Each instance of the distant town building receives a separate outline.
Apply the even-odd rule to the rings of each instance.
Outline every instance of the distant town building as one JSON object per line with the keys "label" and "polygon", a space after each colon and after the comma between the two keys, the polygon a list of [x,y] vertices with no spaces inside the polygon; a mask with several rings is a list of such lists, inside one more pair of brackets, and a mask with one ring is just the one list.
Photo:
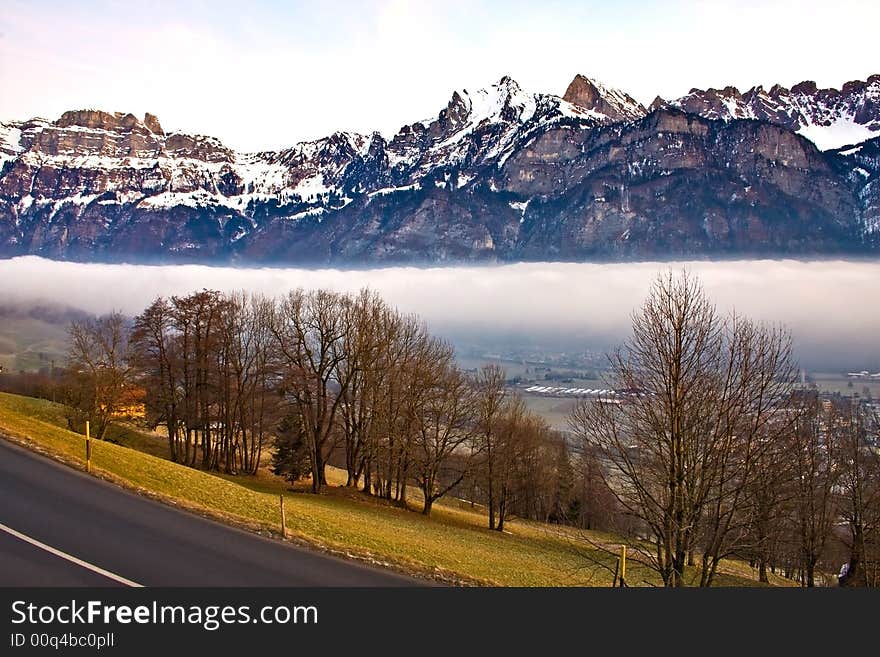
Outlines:
{"label": "distant town building", "polygon": [[880,379],[880,372],[875,373],[871,373],[867,370],[863,370],[856,372],[847,372],[847,376],[851,378],[861,378]]}

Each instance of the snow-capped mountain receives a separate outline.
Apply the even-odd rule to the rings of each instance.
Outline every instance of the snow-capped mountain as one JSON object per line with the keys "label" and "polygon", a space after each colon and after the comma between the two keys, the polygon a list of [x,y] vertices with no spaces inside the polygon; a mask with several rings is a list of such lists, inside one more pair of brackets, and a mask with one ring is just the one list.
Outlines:
{"label": "snow-capped mountain", "polygon": [[703,90],[694,88],[685,96],[667,103],[659,98],[652,104],[653,108],[666,104],[707,118],[724,120],[741,119],[753,119],[770,122],[787,128],[810,139],[823,151],[856,144],[880,135],[880,75],[872,75],[865,81],[849,81],[840,89],[819,89],[814,81],[803,81],[789,89],[777,84],[766,92],[760,85],[741,93],[736,87]]}
{"label": "snow-capped mountain", "polygon": [[450,171],[457,170],[458,178],[450,184],[461,187],[474,177],[482,167],[501,166],[508,157],[536,134],[547,130],[567,118],[575,119],[586,126],[597,126],[611,123],[617,120],[614,114],[580,106],[553,95],[525,93],[511,77],[505,77],[486,89],[455,91],[446,107],[436,119],[421,121],[405,127],[388,143],[387,150],[390,182],[399,186],[420,185],[424,177],[440,172],[444,178],[436,184],[448,184]]}
{"label": "snow-capped mountain", "polygon": [[[673,102],[656,101],[649,110],[625,93],[578,74],[562,96],[526,92],[508,76],[485,89],[456,91],[438,117],[404,126],[393,138],[342,132],[277,151],[239,154],[212,137],[165,132],[156,117],[88,110],[66,112],[58,119],[0,123],[0,257],[29,253],[68,259],[328,264],[538,259],[623,258],[740,254],[873,253],[880,247],[880,223],[877,155],[880,120],[877,98],[879,76],[845,85],[841,91],[819,90],[805,82],[792,89],[697,91]],[[823,151],[842,125],[859,125],[862,146]]]}

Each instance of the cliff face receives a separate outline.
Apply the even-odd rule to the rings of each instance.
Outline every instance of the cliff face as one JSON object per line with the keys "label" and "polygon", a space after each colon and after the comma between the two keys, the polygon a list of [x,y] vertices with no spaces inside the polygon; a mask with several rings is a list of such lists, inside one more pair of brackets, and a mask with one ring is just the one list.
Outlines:
{"label": "cliff face", "polygon": [[578,106],[601,113],[616,121],[634,120],[645,116],[647,110],[637,101],[624,92],[606,87],[597,81],[590,79],[578,74],[568,86],[563,99]]}
{"label": "cliff face", "polygon": [[[778,113],[767,119],[718,113],[734,105],[694,93],[676,102],[655,101],[649,111],[625,93],[577,75],[563,97],[526,93],[509,77],[484,90],[456,92],[436,119],[405,126],[391,139],[343,132],[276,152],[235,153],[213,137],[164,132],[157,117],[87,110],[67,112],[55,122],[37,119],[0,125],[0,257],[32,253],[65,260],[322,264],[655,258],[759,255],[877,254],[880,250],[880,136],[854,146],[822,151]],[[873,76],[865,83],[848,83],[835,97],[839,111],[872,135],[880,120],[874,96],[880,78]],[[829,92],[798,85],[785,93],[774,87],[776,98],[810,94],[831,107]],[[718,98],[741,97],[743,107],[754,107],[756,96],[725,89]]]}

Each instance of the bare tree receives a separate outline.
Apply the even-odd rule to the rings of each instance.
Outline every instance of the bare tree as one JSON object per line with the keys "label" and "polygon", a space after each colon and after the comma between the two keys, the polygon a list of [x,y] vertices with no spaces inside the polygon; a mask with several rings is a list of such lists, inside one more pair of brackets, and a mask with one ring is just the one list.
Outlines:
{"label": "bare tree", "polygon": [[101,317],[72,322],[69,328],[69,368],[74,384],[71,388],[75,397],[69,401],[84,414],[94,428],[95,438],[104,439],[112,417],[118,412],[126,397],[127,387],[131,384],[132,370],[129,360],[129,328],[123,315],[117,311]]}
{"label": "bare tree", "polygon": [[786,530],[789,505],[793,497],[794,475],[790,454],[793,447],[790,439],[790,423],[787,417],[782,420],[789,427],[789,431],[778,434],[772,440],[768,432],[766,446],[758,452],[753,462],[752,474],[747,493],[749,502],[746,508],[747,526],[747,546],[744,553],[757,568],[759,581],[769,583],[769,571],[774,570],[781,556],[780,548],[786,541]]}
{"label": "bare tree", "polygon": [[791,457],[794,469],[795,494],[793,501],[795,530],[799,539],[800,563],[804,585],[811,588],[816,585],[817,565],[822,557],[837,518],[835,491],[840,474],[838,463],[838,445],[833,432],[829,430],[836,421],[830,406],[823,408],[823,404],[816,394],[806,393],[802,399],[802,403],[793,432],[794,443]]}
{"label": "bare tree", "polygon": [[434,502],[460,483],[470,471],[479,448],[476,442],[477,432],[474,424],[475,410],[475,396],[470,381],[452,362],[452,349],[445,349],[446,358],[440,362],[440,368],[423,372],[425,387],[428,392],[416,417],[416,429],[413,443],[414,477],[424,496],[423,514],[429,515]]}
{"label": "bare tree", "polygon": [[644,306],[633,317],[633,337],[611,357],[612,378],[619,394],[614,398],[581,402],[572,412],[570,424],[587,449],[596,448],[607,466],[603,471],[607,484],[627,513],[641,521],[655,547],[642,556],[657,570],[666,586],[685,586],[689,555],[699,546],[703,552],[700,585],[711,585],[720,559],[731,552],[745,533],[746,486],[771,418],[784,404],[791,384],[790,339],[783,330],[760,327],[735,316],[727,320],[719,316],[697,280],[685,273],[677,277],[671,273],[658,277]]}
{"label": "bare tree", "polygon": [[346,485],[356,487],[366,465],[366,453],[374,427],[376,416],[380,411],[379,398],[387,376],[394,375],[394,365],[383,359],[390,342],[394,339],[396,314],[391,312],[377,295],[367,290],[363,290],[345,307],[347,331],[343,339],[345,357],[337,363],[335,376],[337,381],[348,381],[348,385],[340,390],[342,401],[339,414],[341,429],[345,450],[347,477]]}
{"label": "bare tree", "polygon": [[346,378],[340,379],[340,365],[346,358],[346,337],[351,329],[346,320],[351,316],[346,310],[350,300],[331,291],[321,290],[310,292],[298,290],[291,292],[278,303],[271,328],[279,354],[285,393],[298,410],[308,437],[312,470],[312,491],[317,494],[326,483],[325,464],[333,446],[337,413],[345,397],[354,369],[345,370]]}
{"label": "bare tree", "polygon": [[707,462],[711,483],[697,541],[702,552],[701,586],[709,586],[716,573],[720,560],[749,546],[750,504],[751,481],[756,475],[756,467],[765,452],[774,450],[775,445],[784,440],[793,419],[788,407],[797,369],[791,359],[791,337],[782,328],[761,326],[734,314],[725,325],[723,337],[723,356],[720,386],[708,412],[717,416]]}
{"label": "bare tree", "polygon": [[871,417],[866,409],[856,402],[846,400],[832,421],[832,431],[837,435],[839,464],[841,470],[839,482],[839,505],[841,518],[846,524],[849,533],[844,540],[849,552],[845,575],[841,579],[841,584],[847,586],[877,586],[877,554],[871,548],[875,546],[877,529],[880,525],[880,456],[872,443],[870,432]]}
{"label": "bare tree", "polygon": [[419,412],[433,384],[433,372],[441,370],[450,357],[447,347],[430,336],[425,325],[414,316],[402,316],[387,310],[381,316],[381,332],[385,337],[380,352],[377,368],[381,375],[374,378],[375,413],[366,456],[364,490],[378,494],[388,499],[394,499],[402,506],[406,505],[408,485],[413,465],[413,445],[418,427]]}
{"label": "bare tree", "polygon": [[497,526],[497,531],[503,531],[505,523],[513,514],[547,521],[551,516],[560,521],[567,512],[568,500],[564,490],[570,471],[567,452],[563,440],[554,436],[545,420],[539,416],[528,412],[521,398],[513,397],[505,406],[498,431],[496,444]]}
{"label": "bare tree", "polygon": [[495,529],[500,468],[503,457],[503,450],[498,449],[501,436],[501,418],[505,408],[505,395],[504,390],[505,372],[499,365],[489,364],[482,367],[475,378],[477,422],[483,454],[483,467],[487,500],[489,529]]}
{"label": "bare tree", "polygon": [[147,390],[146,405],[148,419],[154,427],[161,423],[166,425],[171,459],[176,462],[187,462],[184,455],[183,402],[181,384],[182,365],[180,347],[174,335],[175,317],[170,303],[166,299],[159,297],[135,319],[132,337],[133,357],[140,380]]}
{"label": "bare tree", "polygon": [[218,389],[216,355],[219,348],[223,318],[228,303],[219,291],[203,290],[184,297],[170,297],[180,367],[178,384],[182,403],[180,407],[184,431],[183,463],[194,467],[199,460],[203,469],[216,469],[219,464],[219,452],[216,448],[215,434],[218,428],[216,412],[216,400]]}
{"label": "bare tree", "polygon": [[272,317],[273,301],[241,293],[225,295],[212,291],[203,291],[184,297],[158,298],[135,319],[132,343],[139,379],[147,389],[147,408],[150,422],[166,425],[172,460],[192,466],[196,465],[200,452],[202,468],[256,474],[266,437],[278,420],[277,383],[270,358],[275,344],[269,328]]}
{"label": "bare tree", "polygon": [[242,471],[249,474],[256,474],[268,434],[280,420],[278,409],[277,384],[271,368],[270,357],[275,344],[270,329],[274,303],[267,299],[242,293],[227,295],[219,331],[218,347],[215,356],[217,371],[217,428],[220,440],[219,459],[227,472]]}

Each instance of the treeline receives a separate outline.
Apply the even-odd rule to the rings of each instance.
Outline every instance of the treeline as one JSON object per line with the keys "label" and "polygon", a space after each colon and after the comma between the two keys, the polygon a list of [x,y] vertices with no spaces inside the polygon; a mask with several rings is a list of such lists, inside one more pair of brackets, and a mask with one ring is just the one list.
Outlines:
{"label": "treeline", "polygon": [[101,436],[132,388],[143,388],[148,425],[166,430],[171,459],[185,465],[230,473],[255,474],[269,451],[274,472],[292,479],[309,477],[313,493],[326,485],[326,465],[335,460],[347,471],[347,485],[405,506],[412,487],[421,491],[421,509],[428,515],[436,501],[451,492],[488,508],[489,527],[501,530],[509,516],[561,521],[581,508],[576,472],[566,441],[506,388],[503,370],[488,365],[474,377],[457,366],[451,345],[431,334],[417,317],[398,312],[369,290],[353,295],[321,290],[295,290],[278,299],[205,290],[182,297],[159,298],[129,323],[119,313],[71,324],[70,372],[81,379],[83,394],[68,397]]}
{"label": "treeline", "polygon": [[785,329],[718,313],[694,278],[670,275],[659,277],[643,307],[633,317],[633,337],[610,357],[610,397],[582,400],[570,415],[570,432],[558,432],[527,408],[495,365],[470,374],[457,367],[451,345],[431,334],[417,317],[398,312],[369,290],[356,294],[295,290],[279,298],[207,291],[156,300],[131,322],[118,314],[73,322],[64,398],[102,437],[118,410],[143,395],[148,425],[165,428],[171,458],[190,467],[252,475],[264,464],[291,480],[307,478],[316,494],[325,486],[329,462],[347,471],[347,485],[406,507],[412,490],[421,491],[416,503],[428,515],[436,501],[448,493],[485,508],[489,527],[501,531],[512,516],[613,531],[629,538],[634,558],[655,569],[666,586],[711,585],[732,556],[751,562],[765,583],[774,572],[813,587],[845,563],[840,582],[858,585],[880,584],[880,465],[877,418],[869,405],[847,398],[826,399],[798,387],[791,338]]}
{"label": "treeline", "polygon": [[877,529],[880,524],[880,464],[876,418],[865,404],[849,398],[823,399],[814,391],[796,389],[797,369],[793,362],[790,336],[783,328],[758,324],[737,315],[720,316],[693,277],[668,275],[658,279],[642,309],[633,316],[633,336],[611,359],[612,374],[622,395],[610,400],[580,403],[570,419],[583,451],[595,454],[603,483],[613,494],[617,515],[631,518],[636,557],[654,568],[667,586],[712,585],[725,558],[744,557],[758,569],[760,581],[768,582],[768,571],[796,578],[808,587],[817,584],[820,571],[834,571],[845,560],[843,583],[866,585],[880,584],[880,554]]}
{"label": "treeline", "polygon": [[814,392],[804,393],[796,392],[790,398],[789,417],[776,423],[774,440],[761,447],[754,456],[754,466],[744,479],[744,518],[734,518],[732,525],[742,524],[743,532],[742,548],[736,551],[757,566],[761,581],[765,581],[768,569],[812,586],[816,584],[818,571],[839,573],[841,585],[880,586],[880,446],[876,414],[864,405],[845,397],[822,399]]}
{"label": "treeline", "polygon": [[130,338],[128,362],[132,370],[131,381],[144,388],[148,423],[153,426],[162,425],[167,432],[169,452],[174,462],[230,473],[256,473],[267,438],[272,434],[279,418],[281,402],[273,361],[274,345],[270,327],[275,307],[268,299],[242,294],[223,295],[215,291],[203,291],[183,297],[159,298],[135,318]]}

